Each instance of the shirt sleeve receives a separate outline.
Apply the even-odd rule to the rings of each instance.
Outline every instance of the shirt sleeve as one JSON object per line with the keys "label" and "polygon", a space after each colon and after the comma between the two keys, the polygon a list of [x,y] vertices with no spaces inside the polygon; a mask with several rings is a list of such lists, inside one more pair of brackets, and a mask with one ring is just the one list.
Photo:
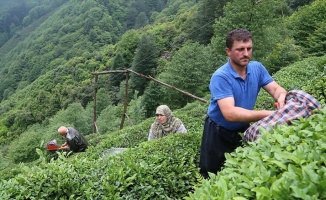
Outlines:
{"label": "shirt sleeve", "polygon": [[274,81],[274,80],[270,74],[268,72],[266,68],[262,65],[261,66],[261,75],[262,73],[261,79],[261,83],[262,87],[263,87],[270,83]]}
{"label": "shirt sleeve", "polygon": [[151,126],[148,137],[148,141],[151,140],[155,139],[155,137],[153,133],[152,132],[152,126],[154,125],[151,125]]}
{"label": "shirt sleeve", "polygon": [[184,125],[182,124],[181,124],[177,131],[179,133],[187,133],[187,131]]}
{"label": "shirt sleeve", "polygon": [[214,101],[225,98],[229,97],[233,97],[232,89],[232,85],[231,81],[227,75],[223,74],[217,74],[219,75],[214,75],[211,79],[211,81],[209,87],[212,97],[214,100]]}

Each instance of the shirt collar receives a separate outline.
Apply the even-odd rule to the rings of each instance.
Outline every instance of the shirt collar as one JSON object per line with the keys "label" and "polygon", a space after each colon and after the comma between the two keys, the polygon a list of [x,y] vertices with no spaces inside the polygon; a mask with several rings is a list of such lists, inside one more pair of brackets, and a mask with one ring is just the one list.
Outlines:
{"label": "shirt collar", "polygon": [[[229,71],[234,78],[241,78],[238,73],[234,70],[230,62],[230,58],[228,61],[228,65],[227,63]],[[250,66],[249,68],[249,63],[251,62],[249,62],[246,69],[247,71],[247,76],[250,74],[251,70]]]}
{"label": "shirt collar", "polygon": [[66,135],[66,138],[71,139],[72,139],[72,135],[70,133],[69,128]]}

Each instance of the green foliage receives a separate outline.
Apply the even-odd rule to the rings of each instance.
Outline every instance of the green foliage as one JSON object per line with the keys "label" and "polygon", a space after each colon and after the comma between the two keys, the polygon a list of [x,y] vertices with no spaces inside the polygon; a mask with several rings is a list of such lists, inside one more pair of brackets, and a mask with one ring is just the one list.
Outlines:
{"label": "green foliage", "polygon": [[97,101],[96,102],[96,113],[101,113],[101,111],[107,107],[107,106],[112,104],[110,97],[109,99],[109,95],[108,93],[104,88],[100,88],[97,93],[96,96]]}
{"label": "green foliage", "polygon": [[[291,126],[280,126],[271,133],[263,133],[257,143],[252,143],[243,148],[239,148],[228,156],[224,170],[218,174],[216,179],[213,174],[209,181],[203,181],[198,172],[197,167],[203,120],[208,106],[199,102],[194,102],[173,113],[184,122],[188,132],[187,134],[176,134],[160,139],[146,142],[150,125],[154,119],[150,118],[135,126],[130,127],[108,134],[89,137],[90,143],[97,146],[90,148],[84,153],[74,155],[68,158],[61,154],[57,160],[46,163],[41,151],[37,151],[41,159],[32,166],[20,166],[20,170],[10,171],[16,176],[10,176],[0,181],[1,196],[5,198],[41,198],[45,195],[49,198],[57,198],[69,196],[77,199],[100,198],[105,197],[109,199],[163,199],[167,198],[176,199],[186,198],[195,199],[207,196],[225,199],[231,197],[254,198],[290,196],[298,198],[309,198],[312,194],[322,198],[326,195],[323,191],[323,166],[319,166],[325,161],[325,156],[319,151],[323,151],[323,131],[325,123],[326,109],[306,120],[302,119]],[[129,148],[130,149],[118,155],[110,154],[108,150],[113,147]],[[287,187],[291,181],[291,188]],[[304,192],[298,192],[304,188]],[[311,177],[314,181],[311,184]],[[227,181],[224,185],[223,180]]]}
{"label": "green foliage", "polygon": [[315,56],[321,56],[325,55],[326,49],[326,45],[325,40],[326,40],[325,36],[326,30],[326,22],[324,21],[322,22],[321,22],[315,31],[313,35],[312,33],[307,39],[308,39],[309,47],[308,51],[310,55]]}
{"label": "green foliage", "polygon": [[78,68],[85,60],[77,58],[67,63],[56,70],[50,71],[36,81],[30,84],[20,91],[16,93],[9,99],[1,104],[2,110],[2,116],[4,120],[0,121],[7,127],[9,132],[12,132],[11,136],[7,138],[11,141],[11,137],[15,137],[24,131],[28,125],[35,123],[41,123],[46,118],[54,115],[58,111],[63,108],[67,108],[70,103],[75,102],[80,102],[84,107],[93,97],[93,88],[87,81],[81,82],[83,80],[90,78],[90,74],[86,74]]}
{"label": "green foliage", "polygon": [[[181,198],[187,194],[192,188],[194,184],[198,182],[199,176],[198,171],[195,164],[198,160],[197,152],[199,148],[200,134],[174,134],[174,135],[167,137],[162,140],[157,140],[150,143],[144,143],[139,147],[143,149],[140,153],[134,152],[125,159],[126,164],[129,165],[128,169],[132,168],[137,170],[133,177],[136,181],[132,185],[130,184],[129,188],[121,193],[122,199],[162,199],[167,198],[176,199]],[[150,160],[150,162],[146,162],[146,160]],[[174,148],[168,148],[172,146]],[[139,162],[135,162],[136,159]]]}
{"label": "green foliage", "polygon": [[302,6],[307,5],[313,2],[314,1],[316,0],[287,0],[288,2],[288,3],[292,9],[297,9],[298,7],[300,8]]}
{"label": "green foliage", "polygon": [[215,34],[212,40],[212,43],[220,55],[225,55],[225,38],[228,32],[236,28],[245,28],[252,32],[253,37],[254,47],[254,55],[255,59],[260,60],[272,49],[269,48],[275,44],[274,38],[269,37],[269,28],[274,26],[279,25],[283,17],[288,14],[288,7],[284,0],[249,1],[235,0],[227,3],[224,8],[224,16],[217,21],[214,25]]}
{"label": "green foliage", "polygon": [[[207,87],[210,76],[221,63],[225,62],[224,39],[230,28],[248,28],[254,34],[255,57],[262,60],[274,75],[275,80],[288,90],[302,88],[325,104],[324,76],[325,57],[314,57],[292,64],[302,54],[297,48],[303,46],[305,54],[323,56],[325,24],[323,17],[324,2],[319,0],[309,5],[310,1],[278,0],[256,1],[202,1],[202,7],[198,10],[198,1],[172,0],[166,1],[144,0],[134,1],[78,0],[66,1],[45,1],[50,7],[42,5],[32,10],[28,15],[22,12],[20,16],[10,15],[10,34],[17,33],[13,36],[1,31],[4,26],[0,26],[0,43],[9,40],[6,44],[0,47],[0,94],[2,101],[0,105],[0,141],[2,145],[0,151],[0,197],[7,199],[182,199],[193,190],[194,185],[202,185],[197,170],[202,125],[208,106],[198,102],[189,103],[192,99],[187,100],[179,93],[168,95],[171,91],[152,82],[142,88],[143,96],[133,90],[127,92],[135,96],[129,103],[124,129],[118,131],[122,114],[122,103],[124,99],[124,77],[114,79],[114,84],[106,77],[101,77],[99,83],[100,89],[99,96],[105,97],[98,104],[100,134],[92,132],[92,115],[93,85],[91,72],[103,70],[129,68],[137,63],[143,67],[147,58],[155,61],[140,71],[149,70],[149,75],[159,78],[165,77],[166,82],[199,96],[207,96]],[[228,195],[241,194],[234,199],[266,199],[274,197],[279,200],[284,193],[295,199],[325,198],[323,177],[325,173],[323,156],[325,139],[321,138],[325,113],[320,113],[317,120],[307,121],[303,120],[289,128],[282,127],[275,130],[271,143],[259,143],[258,153],[247,148],[242,149],[229,156],[224,175],[218,176],[218,186],[207,192],[220,193],[216,198],[222,198]],[[63,154],[49,155],[41,150],[35,152],[35,148],[43,148],[43,143],[56,138],[59,144],[65,141],[55,133],[59,125],[73,125],[85,135],[91,145],[87,152],[70,156]],[[173,113],[184,122],[189,134],[176,134],[159,140],[147,142],[148,131],[154,119],[153,112],[157,105],[163,103],[176,108],[184,107]],[[272,109],[273,102],[267,93],[261,92],[256,108]],[[131,30],[122,35],[128,28],[135,27],[137,15],[143,19],[138,21],[152,24],[138,30]],[[126,152],[116,156],[108,154],[108,149],[113,147],[130,148]],[[307,4],[287,20],[288,29],[281,23],[291,11],[285,3],[294,9]],[[144,52],[135,54],[140,40],[151,34],[151,39],[142,43]],[[216,21],[212,43],[208,45],[211,32],[210,27],[204,25],[214,22],[214,15]],[[267,167],[258,158],[275,153],[271,160],[265,156]],[[24,15],[23,30],[15,24]],[[234,165],[234,154],[241,159],[241,165]],[[230,183],[233,187],[222,191],[218,188]],[[289,156],[289,152],[301,159],[299,165],[296,159]],[[191,37],[207,46],[188,41]],[[201,199],[206,196],[206,191],[202,194],[194,193]],[[107,99],[113,102],[114,106],[105,100],[107,94],[111,97]],[[202,186],[208,186],[210,181],[204,181]],[[0,12],[0,24],[4,22],[2,16]],[[52,156],[58,160],[48,161]],[[238,173],[242,169],[246,174]],[[4,8],[1,0],[0,9]],[[256,163],[249,165],[253,159]],[[219,4],[227,6],[213,6]]]}
{"label": "green foliage", "polygon": [[[151,26],[149,30],[147,31],[149,32],[155,36],[156,45],[160,51],[161,54],[165,52],[161,52],[161,51],[165,51],[171,49],[173,45],[171,45],[171,41],[173,41],[176,36],[180,33],[180,29],[177,28],[179,27],[176,27],[175,23],[170,22],[159,24],[155,24],[155,26]],[[163,56],[162,54],[161,57]]]}
{"label": "green foliage", "polygon": [[149,19],[148,18],[144,12],[140,12],[136,18],[135,24],[134,27],[136,28],[140,28],[147,25],[149,23]]}
{"label": "green foliage", "polygon": [[319,56],[325,54],[324,36],[325,30],[325,23],[326,15],[324,11],[326,8],[326,2],[322,0],[315,0],[311,4],[302,7],[296,12],[291,15],[287,21],[287,25],[291,31],[293,37],[298,45],[303,47],[304,52],[306,57],[311,56]]}
{"label": "green foliage", "polygon": [[[101,139],[102,143],[98,144],[98,149],[108,149],[112,147],[117,147],[130,148],[136,146],[140,143],[145,141],[148,139],[148,135],[151,124],[154,122],[155,118],[152,116],[144,120],[140,124],[133,126],[126,126],[124,129],[116,131],[101,135]],[[181,119],[186,128],[190,132],[197,132],[202,131],[202,125],[207,109],[207,105],[200,102],[194,102],[187,105],[179,111],[180,110],[173,111],[174,115]]]}
{"label": "green foliage", "polygon": [[36,148],[38,148],[40,144],[40,141],[39,132],[32,132],[26,131],[25,133],[20,136],[18,140],[16,140],[10,144],[10,147],[8,152],[8,156],[12,161],[14,163],[27,162],[25,163],[35,160],[39,157],[36,152]]}
{"label": "green foliage", "polygon": [[109,105],[104,109],[103,109],[97,119],[97,126],[100,133],[110,133],[110,132],[118,130],[120,126],[122,114],[122,106],[121,104],[118,106]]}
{"label": "green foliage", "polygon": [[317,75],[317,76],[310,80],[308,80],[308,84],[307,85],[303,87],[303,90],[315,97],[322,105],[325,105],[326,103],[326,76],[325,72],[322,73]]}
{"label": "green foliage", "polygon": [[145,91],[144,95],[143,96],[143,100],[142,104],[144,107],[145,112],[145,116],[148,118],[149,117],[154,116],[156,108],[160,105],[162,104],[166,104],[163,97],[164,97],[164,93],[162,92],[162,88],[163,86],[155,82],[150,82],[148,87]]}
{"label": "green foliage", "polygon": [[224,169],[216,175],[212,174],[210,180],[204,181],[202,185],[195,189],[195,192],[185,199],[271,199],[322,199],[326,198],[325,185],[326,172],[325,163],[326,159],[325,152],[325,145],[326,138],[324,132],[326,125],[326,110],[324,107],[323,110],[317,114],[312,115],[311,117],[294,122],[292,126],[280,126],[269,132],[264,131],[261,135],[259,140],[249,144],[242,148],[238,148],[235,152],[226,155],[227,158]]}
{"label": "green foliage", "polygon": [[[147,34],[142,36],[139,42],[132,65],[132,69],[136,72],[145,75],[152,76],[154,73],[154,71],[157,66],[158,50],[156,44],[154,36],[150,34]],[[142,95],[149,81],[149,80],[143,77],[140,77],[134,74],[131,74],[131,81],[133,82],[133,86],[135,90],[139,91],[139,95]]]}
{"label": "green foliage", "polygon": [[79,103],[69,105],[67,109],[59,111],[55,117],[51,118],[47,124],[35,124],[28,127],[26,131],[22,134],[17,139],[12,141],[8,146],[8,150],[2,152],[5,152],[4,157],[14,163],[26,162],[24,163],[35,161],[38,157],[35,150],[36,148],[40,148],[44,149],[43,144],[51,140],[56,139],[59,145],[65,141],[57,134],[57,128],[62,125],[73,126],[77,128],[83,135],[89,135],[92,131],[92,123],[90,123],[92,120],[92,110],[89,110],[88,106],[85,110]]}
{"label": "green foliage", "polygon": [[288,38],[287,38],[281,43],[275,43],[276,47],[269,53],[267,57],[262,60],[262,61],[268,70],[270,74],[273,74],[283,68],[299,60],[300,60],[301,56],[302,56],[302,52],[299,46],[295,45],[293,40]]}
{"label": "green foliage", "polygon": [[[326,61],[326,56],[321,57],[312,57],[293,64],[285,68],[283,68],[274,74],[273,77],[277,83],[284,87],[288,91],[297,89],[299,90],[303,90],[303,87],[306,86],[311,87],[309,81],[323,72]],[[266,91],[262,90],[259,95],[255,107],[257,109],[274,109],[273,106],[274,101]],[[318,95],[319,94],[314,92],[312,95]],[[323,91],[318,91],[321,92]]]}
{"label": "green foliage", "polygon": [[[168,84],[179,89],[194,95],[198,97],[204,96],[204,94],[208,92],[208,86],[211,74],[213,73],[216,66],[209,58],[213,55],[210,50],[211,49],[197,43],[188,43],[179,50],[177,54],[175,54],[164,70],[159,76],[159,79]],[[165,102],[171,109],[180,108],[182,107],[192,100],[192,98],[183,94],[180,94],[180,92],[171,90],[171,88],[166,87],[162,87],[163,94],[161,101]]]}
{"label": "green foliage", "polygon": [[145,114],[145,112],[144,107],[142,103],[142,98],[144,97],[138,97],[140,98],[135,97],[138,95],[135,95],[135,96],[130,102],[127,109],[127,118],[125,124],[131,126],[141,123],[142,121],[146,119]]}
{"label": "green foliage", "polygon": [[[121,38],[121,40],[114,46],[116,46],[116,50],[117,52],[115,59],[117,59],[117,62],[112,63],[113,65],[109,67],[113,70],[120,69],[122,69],[123,65],[126,68],[130,67],[134,56],[134,52],[136,51],[138,43],[139,43],[140,39],[140,33],[135,30],[130,30],[123,34]],[[121,54],[123,59],[123,60],[120,58],[116,58],[119,55],[117,54]]]}
{"label": "green foliage", "polygon": [[65,3],[67,0],[50,1],[42,0],[37,2],[32,0],[24,2],[18,1],[12,1],[8,2],[4,1],[1,2],[0,17],[0,37],[1,39],[1,35],[6,36],[2,40],[0,39],[0,47],[11,38],[15,37],[15,36],[19,35],[19,32],[23,27],[28,25],[34,21],[40,18],[47,13],[57,9],[57,7]]}
{"label": "green foliage", "polygon": [[[36,122],[40,122],[46,118],[53,115],[62,108],[66,108],[68,104],[74,101],[81,102],[84,107],[87,104],[92,96],[92,87],[84,84],[90,84],[90,72],[103,67],[99,61],[104,58],[94,52],[94,60],[88,55],[92,55],[95,49],[97,50],[111,42],[116,42],[121,35],[121,31],[123,24],[123,16],[119,16],[124,2],[111,2],[105,7],[92,0],[86,0],[82,1],[70,1],[58,8],[64,1],[46,2],[38,1],[39,4],[48,4],[52,6],[52,10],[45,9],[43,5],[32,11],[29,16],[29,23],[33,23],[24,30],[24,34],[19,39],[19,43],[15,43],[9,52],[2,53],[0,58],[2,65],[0,76],[1,81],[0,92],[2,99],[7,99],[19,90],[23,89],[40,76],[45,74],[53,69],[57,70],[52,75],[46,74],[42,81],[43,87],[48,87],[45,91],[41,91],[40,87],[33,88],[36,94],[31,94],[32,98],[25,96],[24,107],[27,107],[25,113],[31,113],[32,119],[24,123],[9,127],[14,135],[19,135],[22,130],[26,128],[26,124],[31,124]],[[63,66],[69,69],[72,65],[77,67],[75,71],[62,70],[65,74],[63,80],[58,69]],[[81,89],[73,88],[76,86],[69,81],[76,75]],[[34,22],[33,21],[39,13],[40,10],[47,15]],[[48,78],[52,81],[54,80],[55,85],[46,83]],[[82,61],[77,55],[87,55]],[[132,56],[128,54],[128,62],[132,60]],[[39,97],[37,102],[33,101],[35,96]],[[57,9],[54,13],[46,13],[53,10]],[[109,7],[111,16],[107,13]],[[10,119],[15,119],[15,116],[10,116]],[[16,96],[14,99],[23,99]],[[20,127],[22,127],[18,130],[11,130]],[[116,8],[117,13],[114,12],[113,8]],[[77,65],[76,61],[81,61]],[[67,95],[62,91],[67,91]],[[132,54],[135,50],[131,49]],[[74,60],[70,62],[66,60]],[[1,50],[5,51],[7,48]],[[51,90],[55,88],[56,91]]]}
{"label": "green foliage", "polygon": [[201,102],[195,101],[197,102],[189,103],[181,109],[174,111],[174,115],[181,119],[186,128],[188,132],[202,132],[203,126],[202,128],[206,115],[207,115],[207,111],[208,103],[205,104]]}
{"label": "green foliage", "polygon": [[[111,64],[111,70],[122,70],[127,68],[127,67],[122,54],[120,53],[114,57],[114,58]],[[110,75],[110,82],[112,87],[116,87],[120,86],[121,81],[125,79],[125,74],[121,73],[112,73],[114,74]]]}
{"label": "green foliage", "polygon": [[62,120],[62,125],[70,125],[76,127],[78,131],[84,135],[86,135],[92,132],[92,124],[90,123],[92,120],[91,110],[85,110],[80,103],[71,103],[67,108],[67,109],[58,112],[58,113],[55,117],[60,119],[61,122]]}
{"label": "green foliage", "polygon": [[[165,198],[178,199],[186,196],[201,179],[197,167],[202,126],[200,124],[203,119],[193,117],[202,115],[206,112],[205,105],[198,104],[185,106],[184,111],[177,113],[183,121],[186,126],[191,124],[193,126],[189,130],[197,131],[184,134],[174,134],[161,139],[146,142],[150,124],[154,121],[149,119],[138,125],[120,130],[110,134],[99,136],[100,140],[93,138],[88,137],[93,144],[93,139],[98,143],[96,147],[90,147],[85,153],[75,154],[67,158],[64,154],[59,154],[58,159],[47,162],[41,150],[37,150],[40,158],[34,165],[26,166],[20,166],[20,173],[13,177],[0,180],[1,191],[0,196],[8,199],[13,198],[17,199],[32,198],[61,198],[88,199],[92,198],[105,199],[160,199]],[[119,147],[130,148],[119,155],[111,154],[107,150],[112,147]]]}
{"label": "green foliage", "polygon": [[190,20],[191,23],[189,31],[190,39],[191,39],[200,43],[201,44],[209,44],[214,34],[214,30],[213,25],[215,22],[215,20],[224,15],[223,10],[224,7],[229,0],[204,0],[200,2],[199,6],[198,11],[191,15],[194,19]]}
{"label": "green foliage", "polygon": [[122,54],[125,59],[126,59],[126,63],[131,63],[133,56],[133,54],[136,49],[140,39],[140,33],[135,30],[130,30],[123,34],[123,35],[121,39],[116,45],[117,51]]}

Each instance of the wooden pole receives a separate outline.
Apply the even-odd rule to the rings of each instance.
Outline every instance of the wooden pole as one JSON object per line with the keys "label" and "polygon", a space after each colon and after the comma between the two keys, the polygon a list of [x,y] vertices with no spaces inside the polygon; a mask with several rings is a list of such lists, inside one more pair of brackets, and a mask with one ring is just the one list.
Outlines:
{"label": "wooden pole", "polygon": [[191,97],[204,103],[207,103],[207,100],[204,99],[191,94],[175,87],[160,81],[154,78],[153,77],[138,73],[132,70],[128,69],[124,70],[115,70],[98,72],[94,72],[91,74],[95,75],[94,97],[94,120],[93,118],[94,123],[94,127],[93,129],[94,133],[97,132],[96,121],[96,95],[98,87],[98,75],[108,74],[113,73],[126,73],[126,81],[124,109],[123,114],[120,125],[120,129],[124,128],[123,127],[126,116],[126,114],[128,103],[128,88],[129,72],[133,73],[141,77],[143,77],[154,81],[165,86],[177,91],[181,93]]}
{"label": "wooden pole", "polygon": [[123,127],[126,115],[128,103],[128,86],[129,74],[130,73],[126,72],[126,78],[125,93],[125,97],[124,108],[122,118],[120,125],[120,129],[123,129]]}
{"label": "wooden pole", "polygon": [[204,99],[191,94],[175,87],[160,81],[154,78],[153,77],[138,73],[132,70],[128,69],[124,70],[115,70],[111,71],[95,72],[92,74],[97,75],[113,73],[123,73],[130,72],[142,77],[152,80],[163,85],[179,92],[186,95],[191,97],[204,103],[207,103],[207,100]]}
{"label": "wooden pole", "polygon": [[126,71],[129,71],[136,74],[136,75],[147,78],[148,79],[152,80],[163,85],[179,92],[191,97],[200,101],[204,103],[207,103],[207,100],[201,98],[184,91],[175,87],[160,81],[150,76],[144,75],[133,71],[129,69]]}
{"label": "wooden pole", "polygon": [[96,109],[96,104],[97,104],[96,100],[96,96],[98,88],[98,75],[95,75],[94,91],[94,98],[93,113],[93,133],[96,133],[97,132],[96,121],[96,117],[97,119],[96,114],[97,116]]}

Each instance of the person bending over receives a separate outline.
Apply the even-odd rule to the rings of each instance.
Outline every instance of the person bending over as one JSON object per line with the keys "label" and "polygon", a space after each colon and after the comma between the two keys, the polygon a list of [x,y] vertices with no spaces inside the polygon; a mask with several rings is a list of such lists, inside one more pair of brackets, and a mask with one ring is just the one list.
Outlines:
{"label": "person bending over", "polygon": [[61,150],[71,151],[75,153],[79,152],[83,152],[87,150],[88,144],[86,140],[75,128],[71,127],[68,127],[62,126],[58,128],[58,134],[66,138],[66,142],[58,149]]}

